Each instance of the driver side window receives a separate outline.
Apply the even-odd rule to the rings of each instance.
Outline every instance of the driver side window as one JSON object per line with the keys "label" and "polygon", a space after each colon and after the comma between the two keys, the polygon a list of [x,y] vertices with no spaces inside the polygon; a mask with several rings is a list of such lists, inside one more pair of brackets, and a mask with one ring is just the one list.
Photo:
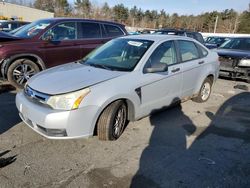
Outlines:
{"label": "driver side window", "polygon": [[46,34],[45,34],[43,38],[47,38],[47,36],[51,36],[52,40],[56,41],[69,40],[76,39],[76,23],[74,22],[65,22],[67,23],[63,23],[59,24],[52,28],[48,30]]}
{"label": "driver side window", "polygon": [[156,64],[166,64],[169,66],[174,64],[177,63],[176,53],[175,44],[174,46],[174,41],[168,41],[159,45],[151,55],[148,60],[146,64],[146,68],[150,68],[156,66],[158,65]]}

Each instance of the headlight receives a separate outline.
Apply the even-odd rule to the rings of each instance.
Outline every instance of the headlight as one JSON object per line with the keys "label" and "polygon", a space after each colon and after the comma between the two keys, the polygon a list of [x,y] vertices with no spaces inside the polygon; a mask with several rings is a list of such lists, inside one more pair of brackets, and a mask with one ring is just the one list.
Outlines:
{"label": "headlight", "polygon": [[70,110],[77,109],[79,106],[84,97],[89,93],[90,93],[90,89],[89,88],[85,88],[85,89],[77,91],[70,93],[59,95],[52,96],[48,98],[47,104],[53,108],[53,109],[62,110]]}
{"label": "headlight", "polygon": [[242,59],[241,61],[240,59],[238,66],[241,66],[250,67],[250,59]]}

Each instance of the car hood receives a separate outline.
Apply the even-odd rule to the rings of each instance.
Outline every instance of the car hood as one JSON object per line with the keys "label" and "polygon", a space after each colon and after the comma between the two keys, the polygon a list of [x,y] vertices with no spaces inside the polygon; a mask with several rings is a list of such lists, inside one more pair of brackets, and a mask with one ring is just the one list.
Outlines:
{"label": "car hood", "polygon": [[47,94],[53,95],[66,93],[74,91],[90,86],[109,80],[127,73],[125,72],[113,71],[89,66],[78,63],[72,63],[63,65],[46,70],[41,72],[29,79],[28,84],[31,88],[37,91]]}
{"label": "car hood", "polygon": [[20,40],[21,38],[14,36],[5,32],[0,32],[0,42],[3,42],[15,40]]}
{"label": "car hood", "polygon": [[217,52],[219,56],[223,56],[235,58],[250,58],[250,51],[239,50],[229,49],[217,49],[216,52]]}

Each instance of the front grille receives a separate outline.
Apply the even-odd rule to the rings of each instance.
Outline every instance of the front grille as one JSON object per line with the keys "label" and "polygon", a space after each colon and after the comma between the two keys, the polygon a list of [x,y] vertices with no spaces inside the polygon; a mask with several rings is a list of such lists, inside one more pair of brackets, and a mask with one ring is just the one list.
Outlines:
{"label": "front grille", "polygon": [[238,59],[230,57],[224,56],[220,56],[219,59],[220,63],[222,67],[236,67],[238,63]]}
{"label": "front grille", "polygon": [[46,103],[48,100],[50,96],[48,95],[37,91],[28,86],[26,86],[24,90],[24,93],[26,97],[35,102],[39,103],[46,104]]}

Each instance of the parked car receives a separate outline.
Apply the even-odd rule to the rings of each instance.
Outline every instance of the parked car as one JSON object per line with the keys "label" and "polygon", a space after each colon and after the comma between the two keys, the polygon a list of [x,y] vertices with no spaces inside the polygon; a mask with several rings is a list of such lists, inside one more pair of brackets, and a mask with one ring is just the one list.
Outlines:
{"label": "parked car", "polygon": [[21,21],[11,20],[0,20],[0,31],[9,32],[17,28],[30,23],[30,22]]}
{"label": "parked car", "polygon": [[9,32],[8,33],[12,35],[14,34],[25,26],[24,24],[23,26],[21,26],[13,30],[12,30]]}
{"label": "parked car", "polygon": [[250,82],[250,37],[242,37],[240,38],[232,38],[224,43],[216,50],[219,56],[220,64],[221,62],[220,71],[220,75],[222,76],[229,77],[234,79],[239,78],[246,80],[248,82]]}
{"label": "parked car", "polygon": [[208,37],[205,41],[205,46],[210,49],[217,48],[221,45],[226,41],[230,39],[229,37],[220,37],[214,36],[212,37]]}
{"label": "parked car", "polygon": [[213,83],[216,81],[219,73],[218,53],[210,51],[198,42],[190,38],[177,36],[157,35],[134,35],[114,39],[91,53],[82,60],[72,63],[52,68],[39,73],[28,80],[24,90],[17,94],[16,99],[16,105],[23,121],[36,132],[48,138],[55,139],[66,139],[92,136],[96,129],[100,140],[115,140],[121,135],[126,125],[127,120],[132,121],[137,120],[155,111],[185,99],[191,98],[197,102],[203,102],[207,101],[210,95]]}
{"label": "parked car", "polygon": [[48,19],[44,19],[33,22],[17,31],[11,37],[10,35],[0,36],[0,59],[1,77],[8,80],[12,85],[18,88],[22,88],[28,79],[35,74],[40,71],[53,66],[78,60],[82,58],[95,48],[116,37],[127,35],[124,25],[117,23],[104,21],[68,18],[52,18]]}
{"label": "parked car", "polygon": [[198,41],[203,44],[205,43],[203,38],[201,34],[198,32],[184,30],[182,29],[183,30],[173,29],[160,29],[154,32],[157,34],[164,34],[173,35],[186,36],[194,39]]}
{"label": "parked car", "polygon": [[156,30],[154,29],[144,29],[140,31],[140,34],[151,34],[155,33]]}

